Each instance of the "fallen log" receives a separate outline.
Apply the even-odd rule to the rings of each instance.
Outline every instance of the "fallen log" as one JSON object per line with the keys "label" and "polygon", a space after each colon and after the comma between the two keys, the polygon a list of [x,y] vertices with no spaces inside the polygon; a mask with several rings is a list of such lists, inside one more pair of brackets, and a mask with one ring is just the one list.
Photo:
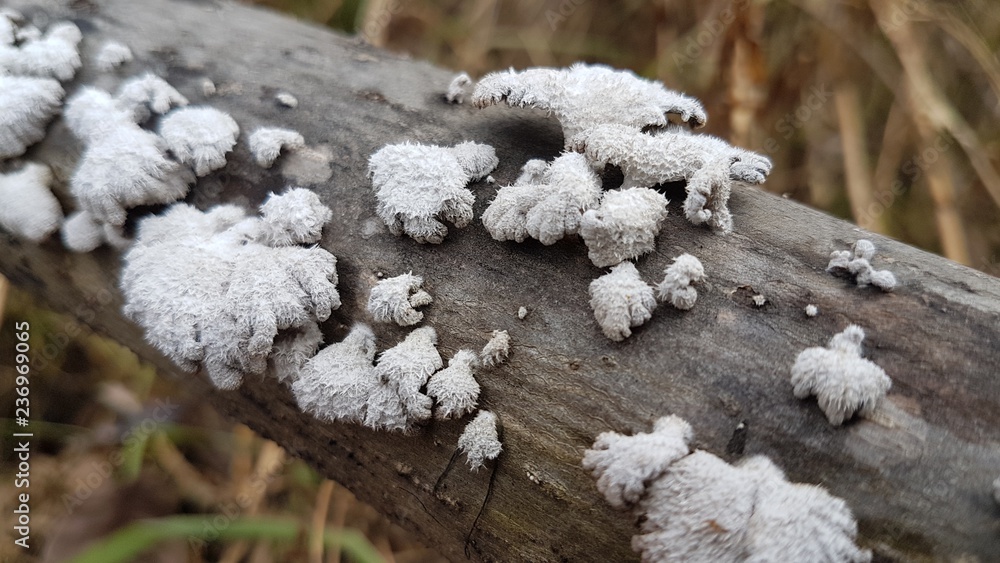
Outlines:
{"label": "fallen log", "polygon": [[[731,197],[734,233],[724,237],[688,223],[674,202],[654,252],[637,262],[645,279],[658,279],[673,257],[688,251],[703,260],[708,277],[694,310],[683,312],[663,307],[631,337],[618,344],[602,336],[587,302],[587,285],[600,274],[577,239],[549,246],[495,242],[478,222],[450,233],[442,245],[422,245],[390,234],[376,216],[366,167],[368,155],[387,143],[409,140],[445,144],[473,140],[494,145],[501,163],[493,175],[501,186],[514,180],[526,159],[555,157],[564,143],[558,124],[539,112],[447,104],[442,97],[452,75],[445,70],[371,48],[352,38],[230,2],[13,0],[9,6],[53,21],[70,18],[83,29],[85,61],[106,38],[129,44],[137,59],[121,75],[153,70],[193,101],[228,111],[246,133],[259,124],[287,127],[301,131],[311,148],[283,158],[272,170],[258,168],[241,142],[224,169],[201,179],[187,200],[202,208],[224,201],[253,207],[291,183],[312,188],[335,213],[320,245],[337,256],[343,304],[323,326],[327,342],[339,340],[354,322],[371,322],[364,304],[378,276],[414,271],[435,298],[423,322],[437,328],[442,355],[481,347],[495,328],[509,330],[514,348],[508,364],[480,371],[481,406],[497,413],[504,426],[504,446],[488,506],[465,544],[491,481],[489,471],[474,473],[455,467],[433,491],[453,452],[464,422],[433,423],[411,436],[374,432],[357,426],[320,423],[298,410],[288,388],[268,378],[249,378],[237,392],[216,392],[202,375],[184,374],[143,340],[141,330],[122,316],[117,280],[120,254],[105,247],[89,254],[70,254],[54,239],[38,246],[0,235],[0,270],[12,281],[200,389],[222,412],[245,423],[339,482],[453,560],[498,561],[635,561],[628,544],[635,523],[606,505],[579,460],[601,431],[644,432],[661,415],[677,414],[693,424],[696,446],[732,460],[751,454],[768,454],[795,481],[821,484],[850,504],[860,524],[860,543],[888,560],[991,560],[1000,552],[1000,512],[991,499],[991,484],[1000,471],[1000,280],[756,189],[738,189]],[[802,348],[821,345],[851,322],[867,329],[866,354],[894,379],[888,398],[872,418],[832,428],[814,402],[793,398],[788,370]],[[892,294],[861,287],[824,271],[830,254],[863,237],[873,241],[901,284]],[[65,187],[82,147],[58,120],[28,157],[52,166],[65,208],[72,207]],[[112,88],[114,81],[86,66],[67,90],[89,82]],[[381,350],[402,339],[406,329],[376,325]],[[494,186],[475,183],[477,217],[493,196]],[[277,92],[291,93],[299,102],[295,110],[274,102]],[[215,96],[204,94],[205,78],[215,83]],[[813,319],[802,312],[809,303],[821,312]],[[671,201],[682,200],[682,192],[667,190]]]}

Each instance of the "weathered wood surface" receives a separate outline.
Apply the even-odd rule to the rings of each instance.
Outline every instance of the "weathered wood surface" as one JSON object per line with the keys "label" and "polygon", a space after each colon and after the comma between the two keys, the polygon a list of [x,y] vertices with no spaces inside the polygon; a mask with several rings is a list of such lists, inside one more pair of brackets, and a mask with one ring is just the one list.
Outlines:
{"label": "weathered wood surface", "polygon": [[[109,37],[130,45],[138,58],[122,75],[151,68],[191,98],[231,112],[245,132],[262,123],[296,128],[330,162],[283,163],[335,210],[321,245],[337,255],[344,304],[324,326],[329,341],[342,337],[353,322],[369,320],[363,306],[377,274],[421,273],[435,298],[424,321],[437,328],[445,357],[462,347],[480,348],[493,329],[508,329],[515,345],[509,365],[479,372],[483,404],[503,420],[505,445],[492,498],[472,538],[469,553],[477,561],[635,561],[628,542],[635,528],[629,516],[610,510],[578,462],[599,431],[645,431],[658,416],[675,413],[693,423],[697,446],[735,460],[727,447],[740,420],[748,425],[744,454],[768,454],[795,480],[821,484],[849,502],[860,522],[861,542],[886,558],[904,560],[1000,560],[1000,511],[990,498],[990,483],[1000,472],[1000,281],[772,195],[741,188],[731,198],[736,233],[721,237],[684,221],[677,192],[656,250],[637,264],[647,280],[659,279],[670,259],[685,250],[701,257],[710,278],[690,313],[663,307],[627,341],[615,344],[601,335],[587,303],[587,285],[602,272],[591,265],[580,240],[551,245],[495,243],[478,223],[451,233],[441,246],[424,246],[390,235],[375,217],[365,166],[368,155],[384,143],[408,140],[443,143],[472,139],[495,145],[502,162],[493,175],[501,184],[513,181],[525,159],[557,155],[562,143],[558,125],[538,112],[449,106],[440,99],[451,73],[364,46],[357,41],[262,11],[222,2],[19,0],[8,3],[25,12],[74,19],[84,31],[86,56]],[[434,423],[414,436],[388,435],[346,425],[322,424],[297,411],[288,389],[268,379],[248,381],[239,392],[213,392],[203,378],[183,374],[221,409],[302,457],[454,560],[463,560],[463,541],[488,487],[489,473],[453,469],[436,497],[429,490],[450,459],[463,423]],[[37,247],[0,235],[0,268],[12,281],[131,347],[170,374],[178,370],[143,341],[141,331],[122,317],[116,283],[120,254],[105,248],[88,255],[70,255],[54,240]],[[895,385],[876,419],[830,427],[814,401],[798,401],[790,393],[789,368],[800,349],[821,344],[851,321],[867,329],[866,352],[892,376]],[[225,169],[201,181],[188,199],[201,207],[224,201],[254,206],[288,182],[279,171],[254,167],[241,143]],[[903,285],[892,295],[858,287],[824,272],[830,250],[847,248],[861,235],[873,239],[881,251],[875,265],[892,268]],[[58,122],[31,156],[50,164],[65,183],[81,148]],[[393,345],[406,331],[379,324],[380,349]],[[277,107],[272,98],[276,91],[289,91],[301,102],[296,110]],[[494,187],[476,183],[478,217],[492,196]],[[214,80],[221,95],[206,99],[199,88],[203,76]],[[75,83],[116,84],[85,70]],[[802,313],[809,302],[822,312],[812,320]],[[760,293],[769,301],[759,309],[750,296]],[[531,311],[524,321],[515,317],[519,305]]]}

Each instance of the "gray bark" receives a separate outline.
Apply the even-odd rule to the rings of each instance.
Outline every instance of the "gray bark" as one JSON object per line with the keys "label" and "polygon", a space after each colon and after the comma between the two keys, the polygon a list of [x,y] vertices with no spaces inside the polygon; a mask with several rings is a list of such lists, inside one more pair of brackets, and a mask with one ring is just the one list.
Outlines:
{"label": "gray bark", "polygon": [[[323,327],[329,342],[341,338],[352,323],[370,321],[364,306],[378,272],[422,274],[434,298],[424,322],[437,328],[445,358],[461,348],[479,349],[494,329],[508,329],[514,344],[509,364],[479,372],[483,406],[497,413],[504,425],[504,444],[493,495],[468,547],[475,561],[636,561],[628,543],[635,530],[631,516],[609,509],[579,461],[600,431],[646,431],[657,417],[676,413],[694,425],[697,446],[733,460],[741,454],[768,454],[796,481],[820,484],[849,503],[860,522],[861,543],[890,560],[954,560],[966,555],[994,561],[1000,554],[1000,512],[991,499],[991,483],[1000,470],[1000,281],[778,197],[752,189],[737,189],[731,199],[736,232],[722,237],[684,220],[677,191],[655,252],[637,262],[646,280],[658,280],[673,257],[686,250],[701,258],[709,277],[693,310],[684,313],[662,306],[652,320],[621,344],[603,337],[588,306],[587,287],[602,271],[592,266],[579,239],[548,246],[494,242],[478,222],[450,233],[440,246],[424,246],[390,235],[377,219],[366,171],[367,156],[386,143],[408,140],[444,144],[473,139],[494,145],[502,162],[493,175],[501,185],[512,181],[527,158],[552,158],[563,146],[558,124],[537,111],[448,105],[442,100],[451,72],[381,51],[320,28],[227,2],[14,0],[13,8],[76,21],[84,31],[85,58],[111,37],[131,46],[137,58],[120,76],[151,69],[192,99],[230,112],[246,134],[257,125],[290,126],[331,157],[312,164],[285,160],[270,171],[255,167],[241,141],[225,169],[200,181],[188,200],[202,207],[225,201],[254,206],[289,183],[281,174],[296,175],[335,211],[321,244],[337,256],[343,305]],[[120,254],[106,248],[84,256],[65,252],[56,239],[37,246],[1,236],[0,269],[10,280],[131,348],[204,392],[219,409],[287,448],[454,560],[463,560],[463,542],[488,488],[490,473],[453,469],[436,495],[430,490],[451,456],[464,422],[433,423],[412,436],[382,434],[350,425],[322,424],[298,411],[286,386],[251,377],[238,392],[215,392],[201,375],[184,374],[142,340],[142,331],[123,317],[117,283]],[[851,322],[867,329],[866,355],[885,369],[895,383],[877,417],[833,428],[814,403],[793,398],[788,371],[800,349],[821,345]],[[902,285],[891,295],[832,276],[824,271],[831,250],[846,249],[859,237],[872,239],[881,250],[875,266],[894,270]],[[54,166],[62,200],[81,146],[59,122],[29,156]],[[406,330],[377,324],[381,350],[404,337]],[[116,84],[86,68],[72,86],[94,82],[110,88]],[[272,99],[277,91],[288,91],[300,100],[297,109],[280,108]],[[493,196],[494,186],[477,183],[477,217]],[[207,99],[199,92],[202,77],[213,79],[221,94]],[[739,422],[746,421],[745,447],[728,447]],[[809,320],[802,311],[811,302],[821,315]],[[759,309],[750,300],[756,293],[768,299]],[[520,305],[531,311],[523,321],[515,316]]]}

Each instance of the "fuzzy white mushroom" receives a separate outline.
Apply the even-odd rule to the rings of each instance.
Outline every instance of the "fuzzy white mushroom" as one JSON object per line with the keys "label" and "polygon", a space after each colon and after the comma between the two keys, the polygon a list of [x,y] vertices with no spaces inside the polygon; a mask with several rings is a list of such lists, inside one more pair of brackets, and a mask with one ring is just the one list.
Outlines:
{"label": "fuzzy white mushroom", "polygon": [[154,114],[161,115],[166,113],[173,107],[179,107],[188,105],[188,100],[166,81],[152,73],[148,73],[129,79],[122,83],[116,96],[116,102],[122,108],[130,112],[135,123],[144,123]]}
{"label": "fuzzy white mushroom", "polygon": [[549,246],[565,236],[578,233],[584,212],[598,205],[601,195],[601,182],[597,175],[591,170],[582,156],[575,153],[564,153],[549,163],[539,160],[530,160],[523,167],[521,176],[511,185],[500,188],[491,204],[483,214],[482,221],[487,230],[496,241],[512,240],[519,242],[530,236]]}
{"label": "fuzzy white mushroom", "polygon": [[298,106],[298,102],[297,98],[293,95],[287,92],[280,92],[275,95],[275,101],[280,105],[284,107],[291,108],[295,108]]}
{"label": "fuzzy white mushroom", "polygon": [[449,230],[440,220],[452,222],[457,229],[466,226],[473,217],[472,207],[476,196],[465,187],[470,181],[483,178],[498,165],[498,160],[492,147],[467,141],[453,147],[445,147],[408,143],[385,146],[369,158],[369,167],[377,202],[376,212],[394,235],[399,236],[405,233],[421,243],[441,243]]}
{"label": "fuzzy white mushroom", "polygon": [[[4,74],[50,78],[66,81],[72,79],[81,64],[78,46],[83,36],[78,27],[71,23],[63,22],[51,25],[43,37],[35,37],[31,34],[25,35],[15,32],[15,40],[21,39],[20,45],[0,41],[0,75]],[[8,18],[0,18],[10,22]]]}
{"label": "fuzzy white mushroom", "polygon": [[528,314],[528,311],[526,307],[522,306],[521,305],[518,309],[517,314],[518,319],[522,320],[526,318]]}
{"label": "fuzzy white mushroom", "polygon": [[380,382],[386,384],[396,391],[403,405],[406,418],[412,422],[423,422],[431,417],[432,399],[420,391],[432,374],[443,367],[443,361],[436,348],[437,340],[436,330],[431,327],[422,327],[414,330],[400,343],[382,353],[379,357],[375,372]]}
{"label": "fuzzy white mushroom", "polygon": [[597,482],[597,488],[609,503],[615,508],[622,510],[633,507],[644,495],[648,484],[657,479],[675,462],[690,453],[688,444],[693,437],[693,430],[687,422],[676,416],[667,416],[656,420],[652,432],[628,436],[613,432],[604,432],[599,435],[591,448],[586,451],[582,463],[583,467],[592,473]]}
{"label": "fuzzy white mushroom", "polygon": [[837,274],[845,274],[854,277],[857,285],[862,286],[873,285],[887,292],[892,291],[897,283],[895,276],[889,270],[876,270],[870,265],[875,253],[875,246],[869,241],[865,239],[860,239],[855,242],[852,251],[835,251],[831,253],[831,258],[826,271]]}
{"label": "fuzzy white mushroom", "polygon": [[0,159],[22,155],[28,147],[45,137],[45,128],[48,123],[59,111],[64,91],[59,82],[53,79],[21,76],[8,76],[0,73]]}
{"label": "fuzzy white mushroom", "polygon": [[657,296],[660,301],[669,301],[676,309],[689,310],[695,305],[698,295],[697,290],[691,285],[703,280],[705,276],[702,262],[692,255],[685,253],[675,258],[672,264],[664,270],[665,278],[657,285]]}
{"label": "fuzzy white mushroom", "polygon": [[548,111],[556,117],[562,126],[567,147],[574,136],[600,124],[621,124],[637,130],[647,127],[664,127],[669,123],[668,114],[678,114],[682,120],[695,126],[702,126],[708,118],[700,102],[689,96],[667,89],[660,83],[641,78],[630,71],[613,69],[607,66],[578,63],[568,68],[530,68],[519,72],[512,69],[488,74],[479,81],[472,95],[472,103],[481,108],[505,101],[510,107],[530,107]]}
{"label": "fuzzy white mushroom", "polygon": [[377,322],[394,322],[400,326],[411,326],[423,320],[423,313],[415,309],[429,304],[433,301],[430,294],[420,288],[424,278],[409,273],[381,280],[375,284],[370,294],[367,308]]}
{"label": "fuzzy white mushroom", "polygon": [[408,427],[402,403],[391,388],[379,380],[372,363],[376,346],[374,333],[366,325],[356,324],[342,342],[332,344],[305,363],[291,387],[300,409],[323,421],[359,423],[374,429],[400,430]]}
{"label": "fuzzy white mushroom", "polygon": [[651,287],[643,280],[632,262],[624,262],[612,268],[610,272],[592,281],[589,287],[590,303],[596,319],[604,334],[609,338],[616,341],[623,340],[631,335],[631,327],[640,326],[651,318],[657,304]]}
{"label": "fuzzy white mushroom", "polygon": [[812,304],[807,304],[804,311],[807,317],[815,317],[819,314],[819,310],[817,306]]}
{"label": "fuzzy white mushroom", "polygon": [[128,46],[116,41],[106,41],[99,49],[95,56],[94,63],[98,70],[102,72],[111,72],[116,68],[133,60],[133,55]]}
{"label": "fuzzy white mushroom", "polygon": [[249,136],[248,145],[256,163],[263,168],[270,168],[281,153],[282,149],[289,150],[301,149],[305,146],[304,137],[296,131],[290,129],[271,127],[262,127],[257,129]]}
{"label": "fuzzy white mushroom", "polygon": [[278,196],[271,194],[260,207],[261,217],[247,220],[245,224],[253,227],[255,239],[264,244],[274,247],[318,243],[322,236],[322,230],[332,217],[332,210],[323,204],[316,193],[303,187],[289,190]]}
{"label": "fuzzy white mushroom", "polygon": [[843,500],[831,495],[824,489],[814,485],[791,483],[787,481],[783,472],[764,456],[754,456],[740,463],[739,468],[756,487],[756,498],[743,541],[748,562],[763,563],[774,561],[817,561],[867,563],[873,554],[856,546],[857,525],[849,507]]}
{"label": "fuzzy white mushroom", "polygon": [[67,216],[60,230],[61,239],[65,247],[74,252],[84,253],[92,251],[107,242],[103,224],[87,211],[78,211]]}
{"label": "fuzzy white mushroom", "polygon": [[468,92],[469,87],[474,83],[471,78],[466,72],[461,72],[454,77],[450,83],[445,94],[445,98],[449,103],[462,104]]}
{"label": "fuzzy white mushroom", "polygon": [[667,199],[657,191],[646,188],[630,188],[622,190],[613,190],[605,193],[598,208],[588,210],[583,214],[580,225],[580,234],[587,246],[589,259],[598,267],[612,266],[626,260],[634,259],[655,249],[655,238],[667,213]]}
{"label": "fuzzy white mushroom", "polygon": [[51,170],[43,164],[29,162],[18,171],[0,175],[0,227],[20,237],[33,242],[41,242],[57,229],[64,218],[58,201],[49,189],[52,178]]}
{"label": "fuzzy white mushroom", "polygon": [[478,363],[478,356],[470,350],[460,350],[448,361],[448,367],[432,375],[427,384],[427,394],[436,401],[435,418],[442,420],[454,418],[458,418],[475,409],[480,391],[480,387],[474,376],[474,370]]}
{"label": "fuzzy white mushroom", "polygon": [[185,107],[169,112],[159,124],[159,132],[176,159],[194,169],[196,176],[201,177],[226,165],[226,154],[234,147],[240,129],[230,115],[212,107]]}
{"label": "fuzzy white mushroom", "polygon": [[478,415],[466,426],[458,441],[458,449],[466,454],[468,463],[471,470],[475,471],[484,466],[486,460],[494,460],[500,455],[502,448],[497,427],[497,417],[491,411],[480,411]]}
{"label": "fuzzy white mushroom", "polygon": [[879,401],[891,387],[891,381],[882,368],[870,361],[861,357],[861,344],[865,336],[863,329],[855,325],[850,325],[843,331],[833,336],[826,347],[811,347],[804,350],[798,355],[791,371],[791,379],[795,396],[802,399],[814,394],[831,424],[839,425],[856,413],[865,417],[873,412]]}
{"label": "fuzzy white mushroom", "polygon": [[857,526],[845,503],[815,486],[788,483],[780,470],[763,456],[750,458],[734,466],[705,451],[689,452],[688,444],[693,438],[690,426],[677,416],[658,419],[653,432],[627,436],[612,432],[602,433],[584,456],[583,465],[597,480],[598,489],[612,506],[619,509],[631,509],[640,521],[640,534],[633,536],[632,545],[644,562],[682,562],[751,561],[757,563],[776,561],[816,561],[848,563],[868,563],[872,554],[855,546]]}
{"label": "fuzzy white mushroom", "polygon": [[510,338],[509,333],[505,330],[494,330],[489,341],[484,346],[479,355],[480,362],[487,367],[492,367],[505,362],[510,353]]}
{"label": "fuzzy white mushroom", "polygon": [[[193,370],[201,363],[214,383],[223,390],[237,388],[246,374],[263,372],[280,333],[314,331],[314,324],[327,318],[341,303],[336,288],[336,259],[322,248],[302,246],[316,241],[323,223],[318,219],[331,215],[312,192],[298,188],[281,195],[272,195],[261,209],[262,217],[247,217],[242,208],[222,205],[204,212],[185,204],[175,204],[162,215],[148,217],[139,222],[137,239],[126,255],[121,282],[125,300],[124,312],[146,330],[146,339],[184,369]],[[276,245],[274,231],[285,231],[286,212],[295,217],[318,215],[303,221],[317,232],[288,233]],[[287,198],[299,205],[278,204],[274,201]]]}
{"label": "fuzzy white mushroom", "polygon": [[680,127],[672,126],[655,134],[647,134],[622,125],[603,125],[583,132],[572,140],[572,147],[584,153],[593,166],[603,168],[607,163],[620,167],[624,175],[623,188],[636,187],[651,187],[657,184],[682,180],[686,181],[685,216],[694,224],[707,223],[713,228],[728,234],[732,229],[732,219],[728,207],[728,201],[733,183],[759,184],[764,182],[771,169],[771,161],[764,156],[732,146],[715,136],[693,134]]}

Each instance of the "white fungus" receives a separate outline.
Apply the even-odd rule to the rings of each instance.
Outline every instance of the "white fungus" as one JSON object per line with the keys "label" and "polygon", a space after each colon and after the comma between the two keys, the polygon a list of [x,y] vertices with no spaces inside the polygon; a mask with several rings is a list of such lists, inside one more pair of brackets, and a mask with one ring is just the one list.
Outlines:
{"label": "white fungus", "polygon": [[173,107],[179,107],[188,105],[188,100],[166,81],[152,73],[147,73],[141,76],[131,78],[122,83],[115,98],[118,105],[132,114],[132,120],[136,123],[143,123],[149,119],[152,114],[163,115]]}
{"label": "white fungus", "polygon": [[429,304],[434,300],[430,294],[421,289],[423,278],[409,273],[383,279],[376,283],[370,294],[367,308],[377,322],[394,322],[400,326],[409,326],[419,323],[423,318],[423,313],[415,309]]}
{"label": "white fungus", "polygon": [[359,423],[374,429],[401,430],[408,426],[402,403],[393,389],[379,379],[372,364],[376,349],[375,335],[367,325],[356,324],[344,339],[323,349],[301,367],[299,376],[292,384],[291,388],[300,409],[322,421]]}
{"label": "white fungus", "polygon": [[468,93],[469,86],[473,84],[471,77],[466,72],[461,72],[453,78],[448,87],[445,98],[449,103],[458,104],[464,103],[465,97]]}
{"label": "white fungus", "polygon": [[406,419],[412,422],[423,422],[431,417],[432,399],[420,391],[432,374],[443,367],[443,361],[436,348],[437,340],[436,330],[431,327],[422,327],[414,330],[401,342],[380,355],[375,369],[375,373],[380,382],[394,389],[402,402]]}
{"label": "white fungus", "polygon": [[479,356],[480,362],[487,367],[492,367],[500,364],[506,361],[510,353],[510,338],[509,333],[505,330],[494,330],[490,339],[482,349]]}
{"label": "white fungus", "polygon": [[24,153],[27,147],[42,139],[45,135],[45,127],[59,111],[64,91],[59,82],[53,79],[21,76],[11,76],[0,74],[0,159],[18,156]]}
{"label": "white fungus", "polygon": [[703,562],[726,561],[819,561],[853,563],[868,563],[871,553],[856,546],[857,526],[846,503],[817,486],[788,483],[780,470],[763,455],[749,458],[734,466],[705,451],[690,452],[688,444],[693,438],[690,426],[677,416],[669,416],[655,422],[653,432],[628,436],[612,432],[602,433],[584,456],[582,464],[597,480],[597,488],[612,506],[621,510],[631,509],[640,520],[640,534],[633,536],[632,545],[644,562],[681,561]]}
{"label": "white fungus", "polygon": [[217,387],[231,390],[239,386],[245,374],[263,373],[278,336],[284,332],[312,332],[316,323],[326,319],[341,303],[336,288],[336,260],[332,254],[311,244],[318,240],[319,231],[332,214],[312,192],[297,187],[281,195],[272,195],[261,208],[261,217],[248,217],[241,208],[225,204],[203,212],[187,204],[176,204],[161,215],[147,217],[139,222],[137,239],[124,258],[121,286],[125,297],[124,312],[146,330],[146,339],[183,368],[192,371],[202,364]]}
{"label": "white fungus", "polygon": [[879,401],[891,387],[891,381],[882,368],[870,361],[861,357],[861,344],[865,336],[862,328],[850,324],[844,331],[833,336],[826,347],[810,347],[800,352],[791,370],[791,379],[795,396],[800,399],[815,395],[821,408],[832,425],[839,425],[854,415],[867,416],[873,412]]}
{"label": "white fungus", "polygon": [[63,243],[66,248],[74,252],[84,253],[92,251],[107,242],[103,224],[87,211],[78,211],[69,215],[63,223],[60,232]]}
{"label": "white fungus", "polygon": [[287,92],[280,92],[276,94],[275,99],[278,104],[284,107],[291,108],[295,108],[298,106],[298,102],[297,98],[293,95]]}
{"label": "white fungus", "polygon": [[435,418],[442,420],[460,417],[476,408],[480,387],[474,376],[474,370],[479,361],[477,355],[472,350],[460,350],[448,361],[448,367],[432,375],[427,384],[427,394],[435,399]]}
{"label": "white fungus", "polygon": [[806,316],[811,318],[816,317],[819,313],[818,307],[812,304],[808,304],[805,308],[805,312]]}
{"label": "white fungus", "polygon": [[667,114],[678,114],[683,121],[696,126],[702,126],[707,120],[704,108],[696,99],[668,89],[660,83],[644,79],[627,70],[616,70],[606,66],[577,63],[568,68],[530,68],[520,72],[512,70],[489,73],[479,81],[472,95],[472,103],[481,108],[505,101],[510,107],[529,107],[548,111],[556,117],[562,126],[567,148],[575,135],[600,124],[621,124],[638,130],[647,127],[665,127],[669,122]]}
{"label": "white fungus", "polygon": [[467,455],[467,461],[470,467],[474,471],[484,466],[486,460],[496,459],[502,451],[502,445],[499,439],[496,415],[489,411],[480,411],[478,415],[466,426],[458,441],[458,448]]}
{"label": "white fungus", "polygon": [[448,231],[447,227],[439,220],[447,220],[460,229],[472,220],[475,195],[465,187],[471,181],[483,178],[498,165],[498,160],[492,147],[471,142],[465,142],[453,147],[445,147],[407,143],[385,146],[369,158],[369,167],[377,202],[376,212],[394,235],[399,236],[405,233],[421,243],[441,244]]}
{"label": "white fungus", "polygon": [[290,129],[271,127],[262,127],[257,129],[249,136],[248,145],[256,163],[263,168],[270,168],[281,153],[282,149],[289,150],[301,149],[305,146],[304,137],[296,131]]}
{"label": "white fungus", "polygon": [[184,197],[195,177],[179,163],[166,157],[166,142],[155,134],[141,128],[129,119],[129,112],[103,91],[93,88],[83,88],[66,103],[65,120],[72,131],[87,144],[70,184],[70,190],[83,210],[88,212],[98,221],[117,226],[124,224],[127,209],[144,204],[170,203]]}
{"label": "white fungus", "polygon": [[875,253],[875,246],[869,241],[865,239],[860,239],[855,242],[853,251],[835,251],[831,253],[831,258],[826,271],[838,274],[846,274],[854,277],[857,285],[862,286],[873,285],[887,292],[892,291],[897,283],[895,276],[889,270],[876,270],[870,265]]}
{"label": "white fungus", "polygon": [[767,303],[767,299],[764,295],[760,294],[756,294],[751,297],[751,301],[755,307],[761,308]]}
{"label": "white fungus", "polygon": [[611,268],[611,272],[592,281],[589,287],[590,303],[596,319],[604,334],[615,342],[623,340],[631,335],[631,327],[640,326],[651,318],[656,305],[653,289],[641,279],[639,272],[631,262],[624,262]]}
{"label": "white fungus", "polygon": [[530,236],[549,246],[565,236],[578,233],[584,212],[598,205],[601,195],[601,183],[597,175],[591,170],[582,156],[575,153],[564,153],[549,163],[539,160],[531,160],[526,163],[519,178],[511,185],[500,188],[491,204],[482,215],[482,222],[494,240],[512,240],[519,242]]}
{"label": "white fungus", "polygon": [[520,320],[523,320],[528,315],[528,311],[526,307],[522,306],[518,307],[517,316]]}
{"label": "white fungus", "polygon": [[176,159],[194,169],[196,176],[201,177],[226,165],[226,153],[234,147],[240,128],[230,115],[212,107],[185,107],[169,112],[159,124],[159,133]]}
{"label": "white fungus", "polygon": [[94,63],[98,70],[102,72],[111,72],[116,68],[133,60],[133,55],[128,46],[116,41],[106,41],[99,49],[95,56]]}
{"label": "white fungus", "polygon": [[630,188],[622,190],[613,190],[605,193],[598,208],[588,210],[583,214],[580,225],[580,234],[588,248],[588,256],[597,267],[611,266],[623,261],[636,258],[655,249],[655,238],[667,213],[667,200],[661,193],[648,188]]}
{"label": "white fungus", "polygon": [[63,217],[62,211],[58,201],[49,189],[52,178],[51,170],[43,164],[29,162],[18,171],[0,175],[0,227],[20,237],[33,242],[40,242],[58,229]]}
{"label": "white fungus", "polygon": [[602,168],[609,163],[620,167],[624,175],[623,188],[636,187],[651,187],[658,184],[682,180],[686,181],[685,215],[690,222],[697,224],[707,223],[713,228],[726,233],[732,231],[732,219],[727,205],[733,183],[759,184],[764,182],[771,169],[771,161],[764,156],[732,146],[720,139],[707,135],[694,134],[677,125],[652,134],[645,134],[636,129],[620,125],[603,125],[583,132],[572,140],[572,146],[585,154],[593,166]]}
{"label": "white fungus", "polygon": [[[51,25],[44,36],[38,37],[33,33],[23,34],[15,31],[15,41],[20,41],[20,45],[10,42],[0,42],[0,75],[4,74],[50,78],[66,81],[72,79],[81,64],[78,47],[83,35],[73,23],[62,22]],[[0,17],[0,20],[6,20],[5,28],[9,29],[12,21],[6,17]]]}
{"label": "white fungus", "polygon": [[691,285],[703,280],[705,276],[702,262],[692,255],[685,253],[675,258],[672,264],[664,270],[665,277],[657,286],[657,298],[661,301],[670,302],[676,309],[689,310],[695,305],[698,295],[697,290]]}

